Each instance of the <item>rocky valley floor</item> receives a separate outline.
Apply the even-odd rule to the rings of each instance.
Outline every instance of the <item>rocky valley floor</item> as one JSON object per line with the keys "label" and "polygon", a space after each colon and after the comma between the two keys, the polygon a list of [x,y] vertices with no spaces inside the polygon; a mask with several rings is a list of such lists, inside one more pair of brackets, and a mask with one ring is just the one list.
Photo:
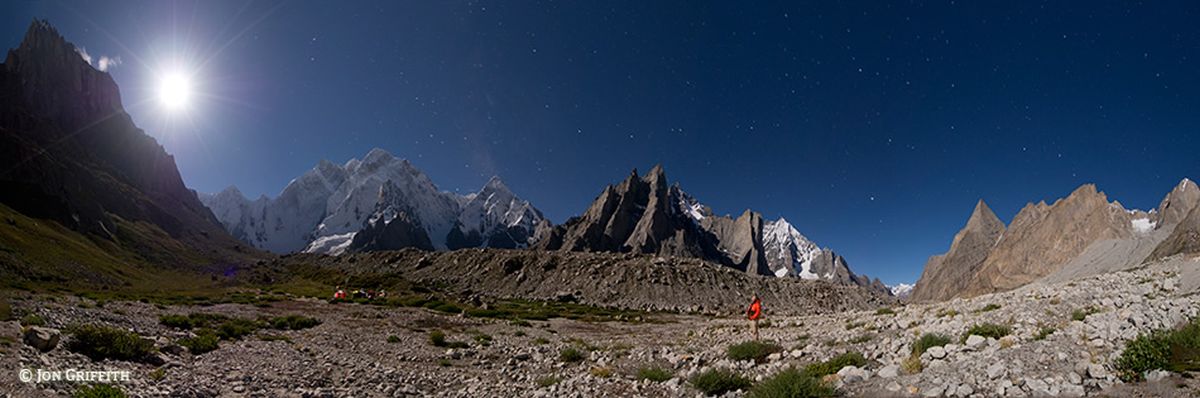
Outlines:
{"label": "rocky valley floor", "polygon": [[[728,369],[759,382],[789,367],[801,367],[852,351],[863,354],[864,365],[840,368],[824,380],[846,396],[1195,396],[1200,393],[1200,383],[1186,374],[1153,372],[1150,381],[1122,383],[1113,364],[1127,342],[1142,333],[1175,326],[1198,315],[1197,297],[1189,288],[1196,260],[1185,260],[1047,285],[1031,285],[1014,291],[964,300],[809,316],[769,316],[770,325],[761,329],[762,339],[780,347],[761,361],[729,359],[728,347],[751,339],[746,322],[737,319],[653,313],[637,322],[590,322],[557,318],[544,321],[516,321],[453,315],[421,308],[399,308],[299,299],[256,305],[166,306],[137,302],[97,302],[72,296],[14,294],[10,299],[16,319],[0,323],[0,396],[25,397],[72,395],[81,385],[65,381],[30,385],[19,380],[20,369],[130,370],[130,380],[117,385],[130,396],[696,396],[702,394],[689,380],[711,369]],[[64,332],[58,347],[44,353],[25,342],[21,322],[44,323],[42,332],[52,334],[74,324],[104,324],[132,331],[155,342],[155,360],[134,362],[90,359],[65,348],[73,337]],[[235,340],[221,341],[217,350],[194,356],[173,343],[196,333],[161,323],[161,315],[207,313],[250,319],[298,314],[318,318],[320,325],[299,330],[262,329]],[[933,333],[949,337],[949,342],[926,349],[917,362],[911,354],[918,338]],[[974,329],[984,336],[964,337],[969,328],[988,323],[1008,329],[1006,336],[994,330]],[[656,372],[664,381],[643,380]],[[444,341],[434,345],[438,332],[444,333]],[[35,345],[46,336],[34,336]]]}

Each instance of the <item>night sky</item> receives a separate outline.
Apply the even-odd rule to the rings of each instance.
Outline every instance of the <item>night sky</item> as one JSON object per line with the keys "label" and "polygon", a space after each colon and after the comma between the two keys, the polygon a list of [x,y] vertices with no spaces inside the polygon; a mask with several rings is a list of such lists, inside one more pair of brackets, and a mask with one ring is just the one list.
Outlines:
{"label": "night sky", "polygon": [[[944,252],[980,197],[1007,223],[1026,202],[1059,198],[1090,181],[1129,208],[1151,209],[1183,177],[1196,177],[1200,160],[1200,2],[964,2],[829,4],[666,1],[488,2],[166,2],[103,1],[80,3],[5,2],[0,8],[0,45],[15,48],[33,17],[46,18],[94,59],[121,59],[109,68],[135,121],[174,154],[186,184],[199,191],[214,192],[234,184],[249,196],[273,195],[323,158],[340,163],[378,146],[410,160],[447,191],[473,192],[495,174],[557,223],[583,211],[605,185],[661,162],[671,179],[722,215],[752,208],[770,218],[785,217],[809,238],[842,254],[854,270],[894,283],[915,281],[928,256]],[[155,86],[168,69],[191,74],[197,97],[184,110],[166,111],[158,101]]]}

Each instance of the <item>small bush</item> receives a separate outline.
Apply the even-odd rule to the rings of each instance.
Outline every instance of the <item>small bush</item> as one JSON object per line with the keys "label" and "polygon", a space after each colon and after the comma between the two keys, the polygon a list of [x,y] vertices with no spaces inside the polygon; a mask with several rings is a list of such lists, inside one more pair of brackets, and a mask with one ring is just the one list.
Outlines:
{"label": "small bush", "polygon": [[72,396],[74,398],[124,398],[128,396],[118,387],[107,384],[98,384],[96,385],[82,387],[76,391]]}
{"label": "small bush", "polygon": [[978,312],[987,312],[995,310],[1001,308],[1001,305],[992,303],[978,310]]}
{"label": "small bush", "polygon": [[159,318],[160,323],[165,326],[188,330],[195,328],[204,328],[213,327],[229,319],[228,317],[220,314],[202,313],[193,313],[188,315],[164,315]]}
{"label": "small bush", "polygon": [[399,343],[401,340],[398,336],[394,335],[389,335],[387,338],[387,342],[392,344]]}
{"label": "small bush", "polygon": [[269,322],[274,329],[285,330],[300,330],[318,326],[322,322],[314,318],[297,315],[287,315],[287,316],[272,318]]}
{"label": "small bush", "polygon": [[106,359],[129,361],[141,361],[154,352],[154,345],[152,341],[143,338],[134,333],[110,327],[98,325],[82,325],[71,328],[69,331],[75,338],[67,345],[70,350],[87,356],[94,361]]}
{"label": "small bush", "polygon": [[1115,362],[1115,366],[1123,380],[1130,381],[1140,380],[1146,371],[1160,369],[1176,372],[1192,372],[1200,370],[1200,317],[1178,329],[1156,331],[1144,334],[1127,343],[1124,351]]}
{"label": "small bush", "polygon": [[954,309],[942,309],[935,315],[940,318],[943,317],[948,317],[952,318],[960,314],[959,313],[958,311]]}
{"label": "small bush", "polygon": [[181,339],[176,342],[180,345],[187,348],[194,355],[199,355],[216,350],[218,347],[218,342],[219,338],[216,333],[210,330],[205,330],[195,336]]}
{"label": "small bush", "polygon": [[541,337],[537,337],[532,340],[532,343],[536,345],[544,345],[549,343],[549,340],[545,338]]}
{"label": "small bush", "polygon": [[514,326],[521,327],[531,327],[532,325],[531,323],[526,320],[522,319],[517,319],[510,321],[510,324]]}
{"label": "small bush", "polygon": [[438,364],[441,367],[449,367],[453,366],[453,362],[448,359],[439,359]]}
{"label": "small bush", "polygon": [[847,352],[824,362],[809,364],[804,370],[806,373],[815,377],[821,377],[826,375],[835,373],[846,366],[853,366],[862,367],[866,365],[867,361],[860,352]]}
{"label": "small bush", "polygon": [[729,358],[738,361],[749,360],[753,360],[757,362],[763,362],[770,354],[782,351],[782,347],[775,344],[755,341],[746,342],[729,346],[727,352]]}
{"label": "small bush", "polygon": [[222,323],[216,330],[217,336],[224,340],[238,340],[245,336],[252,334],[258,330],[261,326],[258,322],[244,319],[229,319]]}
{"label": "small bush", "polygon": [[559,357],[560,361],[567,363],[575,363],[583,361],[587,357],[586,353],[576,348],[572,347],[568,347],[561,350]]}
{"label": "small bush", "polygon": [[730,370],[720,369],[712,369],[705,372],[698,374],[689,381],[695,388],[707,395],[712,396],[723,395],[728,392],[746,389],[752,385],[751,380],[737,373]]}
{"label": "small bush", "polygon": [[901,363],[901,368],[908,374],[913,374],[920,373],[923,369],[923,365],[919,355],[911,355],[905,359]]}
{"label": "small bush", "polygon": [[1099,312],[1099,310],[1093,307],[1087,307],[1080,309],[1076,309],[1072,311],[1071,318],[1074,321],[1084,321],[1086,318],[1088,316]]}
{"label": "small bush", "polygon": [[826,384],[816,377],[793,368],[788,368],[764,380],[753,387],[747,396],[754,398],[799,397],[832,397],[837,394],[833,387]]}
{"label": "small bush", "polygon": [[0,298],[0,322],[8,321],[12,319],[12,309],[7,299]]}
{"label": "small bush", "polygon": [[865,325],[867,323],[865,322],[850,322],[846,324],[845,329],[847,330],[851,330]]}
{"label": "small bush", "polygon": [[429,339],[432,345],[439,347],[447,347],[447,342],[445,333],[439,330],[434,330],[429,333]]}
{"label": "small bush", "polygon": [[150,379],[156,382],[163,380],[166,376],[165,368],[160,367],[149,373],[148,376]]}
{"label": "small bush", "polygon": [[1055,327],[1042,327],[1034,337],[1033,340],[1038,341],[1043,340],[1056,331]]}
{"label": "small bush", "polygon": [[613,371],[611,367],[599,366],[590,369],[589,373],[593,376],[599,378],[608,378],[613,375]]}
{"label": "small bush", "polygon": [[490,346],[493,340],[493,337],[489,335],[480,333],[474,335],[474,340],[479,344],[483,346]]}
{"label": "small bush", "polygon": [[982,337],[999,339],[1010,334],[1012,329],[1008,326],[989,323],[984,323],[980,324],[975,324],[962,334],[962,339],[964,342],[969,335],[978,335]]}
{"label": "small bush", "polygon": [[45,326],[46,322],[44,318],[36,314],[28,314],[22,318],[20,324],[23,326]]}
{"label": "small bush", "polygon": [[849,344],[860,344],[868,342],[872,340],[876,336],[870,333],[865,333],[855,337],[848,341]]}
{"label": "small bush", "polygon": [[951,342],[951,338],[942,334],[932,333],[925,333],[912,345],[912,355],[919,356],[930,348],[937,346],[943,346]]}
{"label": "small bush", "polygon": [[548,376],[540,378],[536,381],[538,386],[543,388],[552,386],[558,383],[562,380],[560,377],[554,376]]}
{"label": "small bush", "polygon": [[875,314],[878,315],[893,315],[896,313],[895,312],[892,308],[888,307],[884,307],[876,310]]}
{"label": "small bush", "polygon": [[257,337],[262,341],[265,341],[269,342],[278,341],[290,342],[292,341],[290,337],[285,335],[277,334],[261,334]]}
{"label": "small bush", "polygon": [[639,380],[648,380],[654,382],[664,382],[671,379],[673,377],[673,373],[669,370],[659,367],[643,367],[638,369],[635,377]]}

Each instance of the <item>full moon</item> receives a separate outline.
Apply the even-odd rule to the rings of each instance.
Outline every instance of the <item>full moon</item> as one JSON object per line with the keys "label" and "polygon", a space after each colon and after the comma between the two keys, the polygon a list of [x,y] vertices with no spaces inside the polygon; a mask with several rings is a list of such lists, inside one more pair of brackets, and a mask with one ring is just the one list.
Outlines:
{"label": "full moon", "polygon": [[161,102],[168,110],[175,111],[179,111],[185,109],[190,101],[192,87],[190,80],[186,75],[179,73],[172,73],[164,76],[159,83],[159,98]]}

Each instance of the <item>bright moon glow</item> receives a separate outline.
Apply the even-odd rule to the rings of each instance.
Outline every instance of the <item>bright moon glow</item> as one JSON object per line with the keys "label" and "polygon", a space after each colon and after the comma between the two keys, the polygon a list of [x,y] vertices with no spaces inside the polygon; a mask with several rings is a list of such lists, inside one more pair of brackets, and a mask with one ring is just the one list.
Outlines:
{"label": "bright moon glow", "polygon": [[190,100],[191,94],[191,83],[187,76],[179,73],[167,74],[160,82],[159,87],[159,98],[163,105],[168,109],[174,111],[185,109]]}

